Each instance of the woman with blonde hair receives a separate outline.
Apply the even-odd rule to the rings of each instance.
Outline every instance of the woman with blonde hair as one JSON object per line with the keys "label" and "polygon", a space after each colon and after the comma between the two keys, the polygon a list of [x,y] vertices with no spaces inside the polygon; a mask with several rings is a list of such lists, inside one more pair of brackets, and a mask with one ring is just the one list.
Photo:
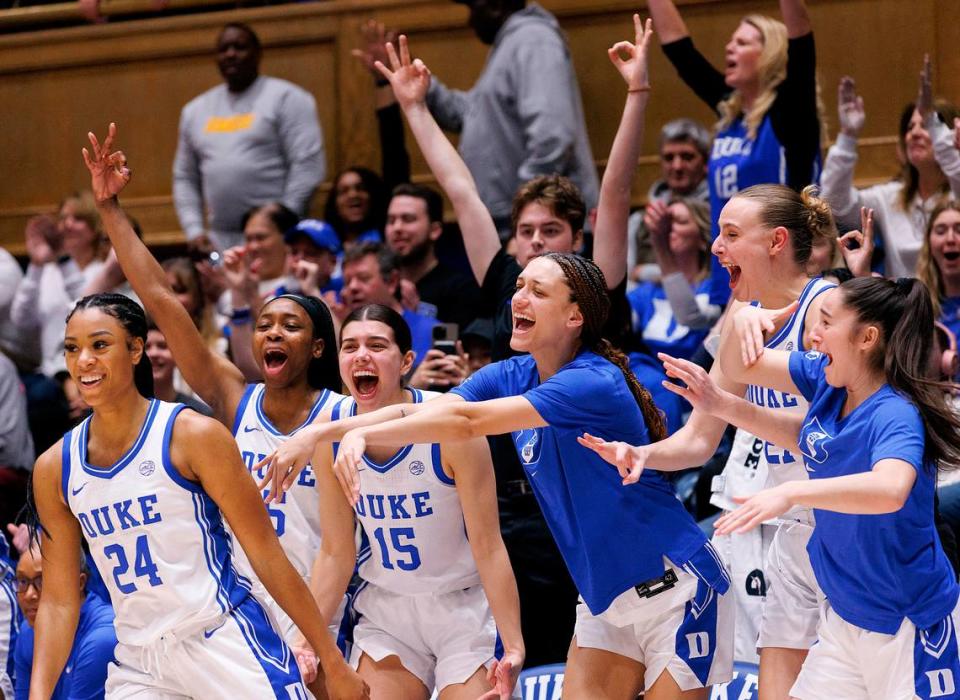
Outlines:
{"label": "woman with blonde hair", "polygon": [[930,291],[934,312],[937,320],[949,329],[955,337],[960,333],[960,203],[954,200],[942,200],[930,214],[918,260],[916,275]]}
{"label": "woman with blonde hair", "polygon": [[[650,0],[649,7],[666,55],[683,80],[720,116],[708,165],[713,238],[717,237],[719,214],[726,202],[739,191],[756,184],[784,184],[798,191],[818,178],[820,160],[821,124],[812,27],[804,0],[779,0],[783,22],[761,15],[749,15],[743,18],[726,46],[724,72],[717,71],[695,47],[673,0]],[[715,260],[711,274],[710,303],[723,305],[729,298],[728,281]]]}

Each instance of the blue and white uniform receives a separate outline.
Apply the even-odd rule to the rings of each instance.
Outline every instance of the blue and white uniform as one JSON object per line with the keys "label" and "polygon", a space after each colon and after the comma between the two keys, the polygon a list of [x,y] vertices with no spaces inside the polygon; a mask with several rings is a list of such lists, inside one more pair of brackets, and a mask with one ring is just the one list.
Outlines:
{"label": "blue and white uniform", "polygon": [[[757,661],[757,648],[770,647],[808,649],[815,640],[819,611],[818,590],[805,549],[812,530],[813,518],[810,509],[796,508],[776,521],[764,524],[748,533],[716,536],[713,542],[730,566],[737,602],[736,659]],[[710,502],[725,511],[737,509],[732,496],[748,496],[786,481],[807,479],[807,475],[800,455],[763,440],[742,429],[738,429],[722,475],[714,478],[714,493]],[[788,351],[802,349],[810,305],[824,292],[836,286],[818,277],[807,283],[798,300],[798,308],[782,328],[765,343],[766,348]],[[750,384],[745,398],[756,405],[804,415],[808,406],[805,398]]]}
{"label": "blue and white uniform", "polygon": [[791,353],[789,364],[791,377],[810,405],[797,442],[812,480],[870,472],[881,460],[894,459],[909,463],[916,471],[916,480],[903,507],[893,514],[856,515],[816,509],[816,525],[808,547],[813,570],[826,598],[819,629],[819,643],[812,648],[791,694],[803,700],[828,697],[856,699],[960,698],[960,663],[956,627],[960,620],[960,587],[940,543],[934,522],[935,465],[926,459],[924,423],[915,405],[885,384],[846,416],[840,415],[847,397],[847,390],[830,386],[823,376],[828,357],[812,351]]}
{"label": "blue and white uniform", "polygon": [[[279,501],[267,504],[267,510],[285,553],[300,576],[309,584],[313,564],[320,546],[319,500],[313,468],[308,464],[300,473],[297,480]],[[258,485],[265,475],[263,469],[254,471],[254,466],[276,450],[290,437],[313,422],[317,415],[333,406],[343,396],[325,389],[321,391],[303,424],[288,433],[282,433],[271,422],[263,410],[265,384],[249,384],[239,403],[233,426],[233,433],[245,464]],[[255,582],[257,597],[264,602],[274,617],[285,640],[291,643],[298,632],[294,623],[260,584],[242,549],[238,547],[236,553],[236,568],[247,578]],[[338,638],[340,613],[331,625],[331,633]]]}
{"label": "blue and white uniform", "polygon": [[[641,336],[653,355],[662,352],[688,360],[700,347],[709,332],[709,328],[693,329],[678,323],[663,285],[659,283],[643,282],[627,295],[631,307],[634,332]],[[695,297],[698,305],[702,308],[709,307],[710,278],[706,278],[699,283],[695,289]]]}
{"label": "blue and white uniform", "polygon": [[90,466],[86,455],[92,416],[64,436],[62,446],[62,491],[65,502],[79,521],[93,559],[107,587],[116,616],[117,664],[109,669],[106,690],[107,698],[182,698],[186,697],[305,698],[297,663],[250,589],[250,582],[234,570],[232,544],[219,509],[198,483],[185,479],[170,461],[170,442],[174,423],[183,405],[151,400],[142,428],[130,449],[113,466]]}
{"label": "blue and white uniform", "polygon": [[605,439],[647,445],[649,439],[644,420],[619,368],[591,351],[583,351],[542,384],[533,357],[520,356],[486,366],[452,391],[470,402],[523,395],[549,426],[512,433],[526,475],[581,596],[575,633],[578,646],[597,648],[627,656],[646,666],[645,683],[648,688],[667,670],[683,691],[730,680],[732,659],[732,612],[727,571],[706,538],[676,497],[670,483],[658,472],[645,469],[637,485],[624,487],[616,470],[592,451],[580,446],[575,439],[585,431]]}
{"label": "blue and white uniform", "polygon": [[14,686],[13,682],[15,665],[14,652],[19,633],[21,614],[19,610],[14,586],[15,568],[9,557],[9,551],[6,539],[0,535],[0,690],[6,698],[13,698]]}
{"label": "blue and white uniform", "polygon": [[[498,650],[497,631],[465,530],[462,508],[454,479],[444,472],[439,443],[407,445],[381,464],[365,453],[360,471],[360,498],[354,510],[362,529],[362,543],[358,553],[358,572],[362,581],[353,600],[358,617],[353,633],[352,665],[356,668],[363,653],[376,661],[395,654],[406,669],[418,677],[429,690],[466,682],[479,668],[492,664]],[[357,406],[350,396],[333,408],[332,419],[356,415]],[[434,398],[439,394],[411,389],[415,404]]]}

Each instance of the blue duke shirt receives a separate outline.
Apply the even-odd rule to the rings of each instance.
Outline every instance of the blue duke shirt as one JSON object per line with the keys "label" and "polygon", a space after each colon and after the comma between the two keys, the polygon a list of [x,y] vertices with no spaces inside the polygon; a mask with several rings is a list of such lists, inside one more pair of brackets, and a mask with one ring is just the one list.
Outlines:
{"label": "blue duke shirt", "polygon": [[484,367],[452,392],[471,402],[521,395],[529,401],[549,426],[513,432],[512,436],[524,470],[578,590],[592,613],[599,614],[621,593],[635,585],[664,575],[664,555],[680,567],[694,560],[706,583],[722,593],[728,588],[726,574],[713,557],[707,556],[706,537],[677,499],[670,483],[658,472],[645,469],[638,484],[624,487],[617,470],[590,450],[579,445],[575,439],[584,432],[609,440],[621,440],[634,444],[648,444],[649,437],[640,411],[618,367],[593,352],[584,351],[541,384],[535,362],[531,356],[518,356]]}
{"label": "blue duke shirt", "polygon": [[815,509],[816,526],[807,548],[817,580],[833,608],[842,619],[866,630],[894,635],[905,617],[921,629],[928,628],[949,614],[957,604],[960,588],[944,553],[934,523],[935,467],[924,458],[925,437],[923,420],[914,404],[885,384],[845,417],[839,416],[848,392],[828,385],[823,375],[827,357],[813,351],[792,353],[788,362],[792,379],[810,405],[800,433],[799,444],[811,480],[869,472],[881,460],[894,458],[909,463],[917,472],[916,481],[903,507],[894,513],[875,515],[855,515]]}

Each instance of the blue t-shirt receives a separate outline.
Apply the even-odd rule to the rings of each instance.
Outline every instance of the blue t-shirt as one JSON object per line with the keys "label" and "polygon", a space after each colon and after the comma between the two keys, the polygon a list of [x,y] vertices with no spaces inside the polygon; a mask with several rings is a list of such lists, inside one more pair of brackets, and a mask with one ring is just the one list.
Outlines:
{"label": "blue t-shirt", "polygon": [[[627,295],[632,311],[634,332],[641,336],[653,355],[662,352],[688,360],[702,344],[710,329],[692,329],[678,323],[671,307],[665,291],[661,284],[652,282],[643,282]],[[698,284],[695,291],[695,296],[705,298],[709,296],[711,282],[709,276]]]}
{"label": "blue t-shirt", "polygon": [[956,338],[960,338],[960,297],[947,297],[941,299],[941,314],[938,320],[952,332]]}
{"label": "blue t-shirt", "polygon": [[[52,700],[99,700],[103,698],[109,663],[114,662],[114,652],[117,642],[114,626],[114,612],[111,606],[103,602],[97,595],[89,593],[81,606],[78,625],[72,648],[63,672],[53,692]],[[34,647],[34,630],[26,622],[22,625],[15,651],[15,700],[28,700]]]}
{"label": "blue t-shirt", "polygon": [[418,366],[432,346],[433,342],[432,329],[440,323],[436,319],[405,308],[402,313],[403,318],[407,323],[410,329],[412,338],[412,348],[416,355],[414,362],[414,367]]}
{"label": "blue t-shirt", "polygon": [[672,434],[683,426],[683,413],[690,411],[689,404],[678,395],[663,387],[662,382],[668,379],[660,362],[643,353],[635,352],[628,355],[630,368],[641,384],[650,392],[657,407],[664,415],[668,434]]}
{"label": "blue t-shirt", "polygon": [[895,458],[911,464],[917,472],[916,481],[903,507],[894,513],[875,515],[855,515],[815,509],[816,525],[807,548],[816,578],[832,607],[842,619],[865,630],[894,635],[905,617],[921,629],[928,628],[948,615],[955,608],[960,592],[954,572],[942,548],[934,523],[935,467],[924,458],[925,438],[923,420],[914,404],[885,384],[844,418],[839,417],[848,392],[828,385],[824,377],[827,356],[812,351],[790,353],[789,366],[792,379],[810,404],[798,441],[811,480],[869,472],[881,459]]}
{"label": "blue t-shirt", "polygon": [[710,553],[705,536],[677,499],[670,483],[658,472],[645,469],[638,484],[624,487],[616,469],[575,440],[584,432],[609,440],[622,440],[636,445],[650,442],[642,415],[618,367],[593,352],[584,351],[541,384],[534,359],[529,355],[514,357],[482,368],[452,392],[471,402],[523,395],[549,425],[511,433],[517,453],[559,549],[585,603],[594,614],[602,613],[618,595],[634,585],[663,576],[665,555],[677,566],[687,565],[693,558],[703,580],[721,594],[729,586],[725,570]]}

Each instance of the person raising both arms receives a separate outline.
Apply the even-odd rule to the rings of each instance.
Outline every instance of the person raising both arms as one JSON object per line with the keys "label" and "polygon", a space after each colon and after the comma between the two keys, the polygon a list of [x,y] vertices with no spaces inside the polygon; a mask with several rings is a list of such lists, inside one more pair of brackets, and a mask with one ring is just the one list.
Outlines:
{"label": "person raising both arms", "polygon": [[[339,398],[340,381],[333,327],[329,312],[320,301],[297,295],[282,295],[263,305],[257,315],[252,336],[252,351],[264,383],[247,385],[239,369],[223,357],[212,351],[167,283],[166,274],[144,245],[134,234],[116,198],[131,177],[122,153],[110,154],[117,130],[113,123],[102,147],[91,133],[93,153],[87,160],[99,211],[122,268],[165,338],[184,379],[213,411],[213,416],[232,432],[248,469],[298,428],[310,422],[332,399]],[[316,493],[312,471],[305,471],[282,503],[271,504],[269,513],[284,550],[299,574],[307,580],[320,540]],[[295,626],[264,590],[258,592],[279,623],[286,641],[295,640]],[[251,309],[234,308],[232,321],[235,327],[251,324]],[[247,578],[256,578],[238,549],[237,565]]]}
{"label": "person raising both arms", "polygon": [[[49,700],[71,651],[81,606],[81,536],[86,540],[116,612],[117,662],[109,667],[105,697],[276,698],[304,697],[305,692],[294,656],[273,627],[270,616],[251,592],[250,582],[234,568],[226,520],[259,578],[319,652],[332,698],[367,698],[363,682],[343,662],[303,581],[284,554],[229,432],[221,424],[182,407],[153,399],[150,363],[144,352],[146,321],[142,307],[122,295],[94,295],[80,300],[67,319],[64,345],[68,370],[93,414],[38,458],[34,471],[35,533],[39,532],[44,561],[43,594],[37,612],[30,700]],[[126,177],[122,154],[104,155],[96,148],[90,164],[106,171],[97,195],[116,190]]]}
{"label": "person raising both arms", "polygon": [[[466,441],[404,445],[399,450],[371,448],[363,457],[365,467],[360,476],[362,497],[356,504],[349,503],[338,485],[332,469],[337,446],[320,445],[313,460],[321,500],[320,515],[324,535],[311,580],[312,589],[323,614],[334,613],[356,568],[361,582],[352,601],[359,618],[354,629],[351,663],[370,685],[372,698],[426,700],[435,687],[441,700],[511,697],[524,657],[516,583],[499,530],[494,474],[486,439],[476,437]],[[385,406],[415,406],[440,395],[404,387],[403,378],[412,366],[411,331],[402,317],[391,308],[373,303],[350,312],[341,329],[340,368],[351,396],[337,403],[326,418],[333,421],[369,413]],[[358,521],[362,531],[359,558],[354,534]]]}

